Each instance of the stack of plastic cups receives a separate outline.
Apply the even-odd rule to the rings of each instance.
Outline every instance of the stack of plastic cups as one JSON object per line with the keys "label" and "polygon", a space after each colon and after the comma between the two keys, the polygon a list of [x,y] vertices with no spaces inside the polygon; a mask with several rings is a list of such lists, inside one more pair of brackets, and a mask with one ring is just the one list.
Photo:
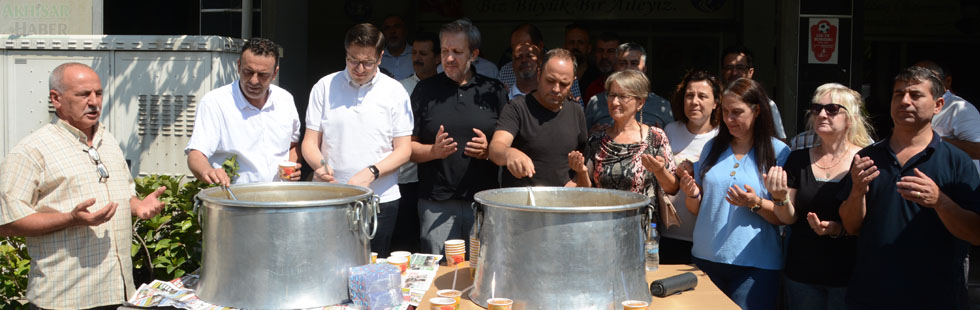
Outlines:
{"label": "stack of plastic cups", "polygon": [[465,247],[465,241],[460,239],[454,239],[445,241],[445,252],[446,256],[447,266],[454,267],[464,261],[466,252]]}
{"label": "stack of plastic cups", "polygon": [[475,275],[479,262],[480,244],[480,240],[474,235],[470,235],[470,271],[471,279],[475,279]]}

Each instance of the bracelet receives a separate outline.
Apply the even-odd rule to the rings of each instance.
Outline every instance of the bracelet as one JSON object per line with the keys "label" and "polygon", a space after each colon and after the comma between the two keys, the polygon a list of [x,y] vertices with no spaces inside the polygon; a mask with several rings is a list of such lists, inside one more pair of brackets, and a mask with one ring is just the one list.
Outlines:
{"label": "bracelet", "polygon": [[773,202],[775,206],[786,206],[790,202],[788,198],[784,198],[783,200],[777,201],[774,200]]}
{"label": "bracelet", "polygon": [[831,235],[830,237],[834,239],[841,238],[845,236],[846,236],[847,233],[845,228],[842,222],[840,224],[840,230],[838,234],[836,235]]}
{"label": "bracelet", "polygon": [[688,196],[688,198],[695,199],[700,199],[702,197],[702,193],[700,191],[699,194],[695,196]]}

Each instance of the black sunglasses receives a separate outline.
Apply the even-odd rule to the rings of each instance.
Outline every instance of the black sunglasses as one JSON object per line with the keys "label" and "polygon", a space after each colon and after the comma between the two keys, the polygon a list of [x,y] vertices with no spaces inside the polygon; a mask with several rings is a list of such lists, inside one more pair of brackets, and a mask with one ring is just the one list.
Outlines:
{"label": "black sunglasses", "polygon": [[839,104],[832,103],[828,104],[819,104],[813,103],[815,104],[811,104],[809,111],[814,115],[819,115],[821,110],[825,110],[827,113],[827,115],[832,117],[837,115],[842,109],[847,111],[846,107]]}

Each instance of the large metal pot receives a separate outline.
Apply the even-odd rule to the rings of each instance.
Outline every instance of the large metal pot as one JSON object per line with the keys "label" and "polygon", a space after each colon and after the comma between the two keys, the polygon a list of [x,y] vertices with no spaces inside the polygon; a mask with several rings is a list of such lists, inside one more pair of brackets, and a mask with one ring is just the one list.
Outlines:
{"label": "large metal pot", "polygon": [[202,300],[218,305],[254,309],[294,309],[318,307],[342,303],[348,300],[348,268],[370,263],[369,242],[376,228],[377,198],[369,188],[341,184],[298,182],[278,182],[236,185],[229,187],[239,200],[231,200],[220,186],[203,190],[195,197],[200,203],[200,215],[203,231],[203,260],[196,292]]}
{"label": "large metal pot", "polygon": [[[480,251],[474,286],[469,296],[477,304],[486,307],[491,294],[491,283],[496,282],[495,296],[514,299],[514,310],[533,309],[617,309],[627,299],[651,301],[651,295],[645,282],[644,229],[649,221],[648,211],[649,197],[631,192],[591,188],[569,188],[535,187],[531,188],[508,188],[483,191],[475,194],[477,221],[482,221],[479,227]],[[533,190],[535,205],[530,205],[528,190]]]}

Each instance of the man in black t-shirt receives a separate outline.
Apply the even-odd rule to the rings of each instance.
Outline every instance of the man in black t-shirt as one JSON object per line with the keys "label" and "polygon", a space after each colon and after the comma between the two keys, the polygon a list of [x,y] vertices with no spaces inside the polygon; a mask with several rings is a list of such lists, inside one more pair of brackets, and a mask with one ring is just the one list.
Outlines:
{"label": "man in black t-shirt", "polygon": [[503,110],[498,120],[496,130],[490,144],[490,159],[498,165],[506,167],[508,171],[502,174],[502,183],[503,187],[526,186],[563,186],[571,180],[572,173],[568,165],[568,153],[575,150],[582,151],[587,140],[587,131],[583,110],[580,105],[567,99],[575,78],[574,74],[576,67],[574,56],[566,49],[553,49],[546,54],[538,76],[539,81],[537,90],[526,96],[515,97]]}
{"label": "man in black t-shirt", "polygon": [[419,202],[418,207],[421,246],[424,253],[440,254],[447,239],[467,239],[474,220],[474,214],[470,205],[476,192],[497,187],[496,176],[499,168],[487,160],[489,140],[494,129],[500,111],[507,102],[507,92],[502,83],[494,79],[477,74],[472,63],[479,55],[479,30],[467,20],[460,20],[445,25],[440,32],[441,55],[444,72],[419,82],[411,95],[415,127],[412,138],[412,161],[419,163]]}
{"label": "man in black t-shirt", "polygon": [[890,111],[895,126],[892,136],[863,149],[856,155],[849,175],[844,180],[844,185],[851,188],[839,210],[846,232],[858,235],[857,259],[847,295],[848,309],[967,309],[967,297],[962,263],[971,243],[980,245],[980,179],[970,158],[962,151],[943,141],[931,128],[931,119],[944,105],[942,83],[933,71],[919,67],[911,67],[900,73],[895,79]]}

